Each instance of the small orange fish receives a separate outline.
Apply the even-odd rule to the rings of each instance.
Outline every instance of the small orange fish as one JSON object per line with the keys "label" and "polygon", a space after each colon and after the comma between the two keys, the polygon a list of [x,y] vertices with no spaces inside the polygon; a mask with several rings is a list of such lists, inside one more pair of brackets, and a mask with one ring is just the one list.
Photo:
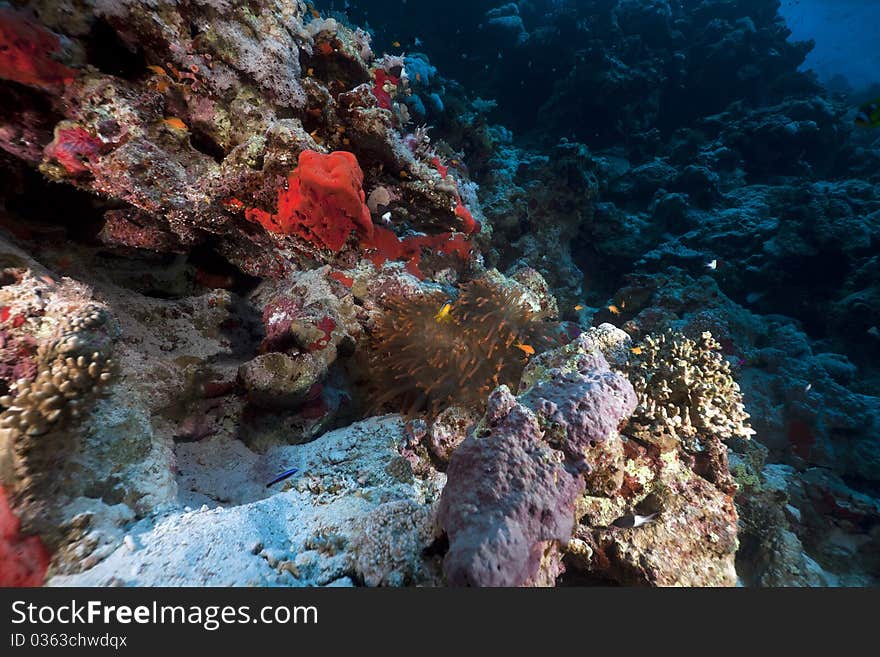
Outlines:
{"label": "small orange fish", "polygon": [[393,47],[397,48],[401,47],[401,45],[399,41],[395,41],[391,43]]}
{"label": "small orange fish", "polygon": [[632,347],[630,351],[634,354],[639,356],[642,352],[642,348],[637,346],[638,347]]}
{"label": "small orange fish", "polygon": [[422,74],[418,73],[416,75],[416,81],[421,82],[421,75]]}
{"label": "small orange fish", "polygon": [[170,117],[163,119],[163,122],[169,127],[175,130],[179,130],[183,131],[188,129],[186,124],[180,119],[175,117]]}
{"label": "small orange fish", "polygon": [[314,69],[313,67],[309,67],[307,71],[307,75],[311,77],[312,76],[314,76]]}
{"label": "small orange fish", "polygon": [[447,322],[451,320],[451,313],[452,305],[449,301],[442,306],[442,307],[434,316],[435,321],[440,322]]}
{"label": "small orange fish", "polygon": [[535,350],[532,346],[525,344],[520,343],[513,346],[523,351],[526,355],[535,355]]}
{"label": "small orange fish", "polygon": [[153,72],[158,75],[166,75],[166,72],[164,68],[160,66],[156,65],[149,65],[148,64],[147,69]]}
{"label": "small orange fish", "polygon": [[579,304],[574,307],[574,309],[579,312],[584,309],[584,306]]}
{"label": "small orange fish", "polygon": [[620,310],[616,305],[613,304],[608,306],[608,310],[613,314],[615,315],[619,315],[621,311]]}

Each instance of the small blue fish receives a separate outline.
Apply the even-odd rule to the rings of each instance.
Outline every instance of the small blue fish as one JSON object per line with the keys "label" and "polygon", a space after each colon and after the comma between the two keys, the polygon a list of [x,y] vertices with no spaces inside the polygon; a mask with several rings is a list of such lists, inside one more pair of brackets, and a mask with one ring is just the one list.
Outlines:
{"label": "small blue fish", "polygon": [[298,468],[294,467],[285,471],[276,477],[266,485],[267,488],[292,476],[297,472],[298,472]]}

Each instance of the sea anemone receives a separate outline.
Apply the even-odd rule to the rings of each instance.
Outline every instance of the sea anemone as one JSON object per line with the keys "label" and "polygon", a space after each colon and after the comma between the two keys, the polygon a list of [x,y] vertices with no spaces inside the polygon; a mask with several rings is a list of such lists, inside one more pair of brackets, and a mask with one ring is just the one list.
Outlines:
{"label": "sea anemone", "polygon": [[394,401],[395,409],[409,415],[425,412],[432,416],[451,405],[482,408],[489,393],[503,383],[515,389],[526,363],[531,356],[561,343],[561,332],[557,323],[544,321],[543,313],[532,310],[525,302],[520,290],[484,280],[476,280],[462,285],[457,299],[451,300],[440,294],[426,294],[414,299],[397,298],[391,301],[373,333],[370,362],[371,378],[376,389],[375,401],[378,408]]}

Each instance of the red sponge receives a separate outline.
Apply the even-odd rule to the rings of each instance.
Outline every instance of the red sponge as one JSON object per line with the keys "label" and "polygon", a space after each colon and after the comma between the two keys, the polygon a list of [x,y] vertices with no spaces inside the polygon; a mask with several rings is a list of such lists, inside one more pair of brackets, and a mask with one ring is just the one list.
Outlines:
{"label": "red sponge", "polygon": [[76,72],[52,58],[61,48],[61,42],[58,36],[35,21],[29,14],[7,7],[0,7],[0,78],[56,92],[60,86],[71,81]]}
{"label": "red sponge", "polygon": [[20,521],[14,514],[8,504],[5,489],[0,485],[0,587],[18,586],[33,587],[42,585],[48,566],[50,555],[37,536],[23,537],[20,533]]}
{"label": "red sponge", "polygon": [[279,191],[277,214],[272,214],[259,209],[247,209],[245,215],[248,220],[261,224],[269,231],[289,235],[296,235],[318,246],[337,252],[341,250],[353,230],[357,229],[363,236],[372,237],[373,227],[363,188],[363,173],[354,154],[338,150],[327,155],[310,150],[300,152],[298,166],[289,176],[287,188]]}

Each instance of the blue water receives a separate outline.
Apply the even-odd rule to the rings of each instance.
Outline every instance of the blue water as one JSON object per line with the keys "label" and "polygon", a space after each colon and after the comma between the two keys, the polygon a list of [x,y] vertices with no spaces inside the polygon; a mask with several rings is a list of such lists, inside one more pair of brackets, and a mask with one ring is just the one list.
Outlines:
{"label": "blue water", "polygon": [[815,48],[807,58],[806,67],[813,69],[824,82],[839,75],[844,77],[853,88],[866,87],[880,80],[880,3],[876,0],[783,0],[781,12],[786,18],[794,38],[802,40],[811,39],[815,42]]}

